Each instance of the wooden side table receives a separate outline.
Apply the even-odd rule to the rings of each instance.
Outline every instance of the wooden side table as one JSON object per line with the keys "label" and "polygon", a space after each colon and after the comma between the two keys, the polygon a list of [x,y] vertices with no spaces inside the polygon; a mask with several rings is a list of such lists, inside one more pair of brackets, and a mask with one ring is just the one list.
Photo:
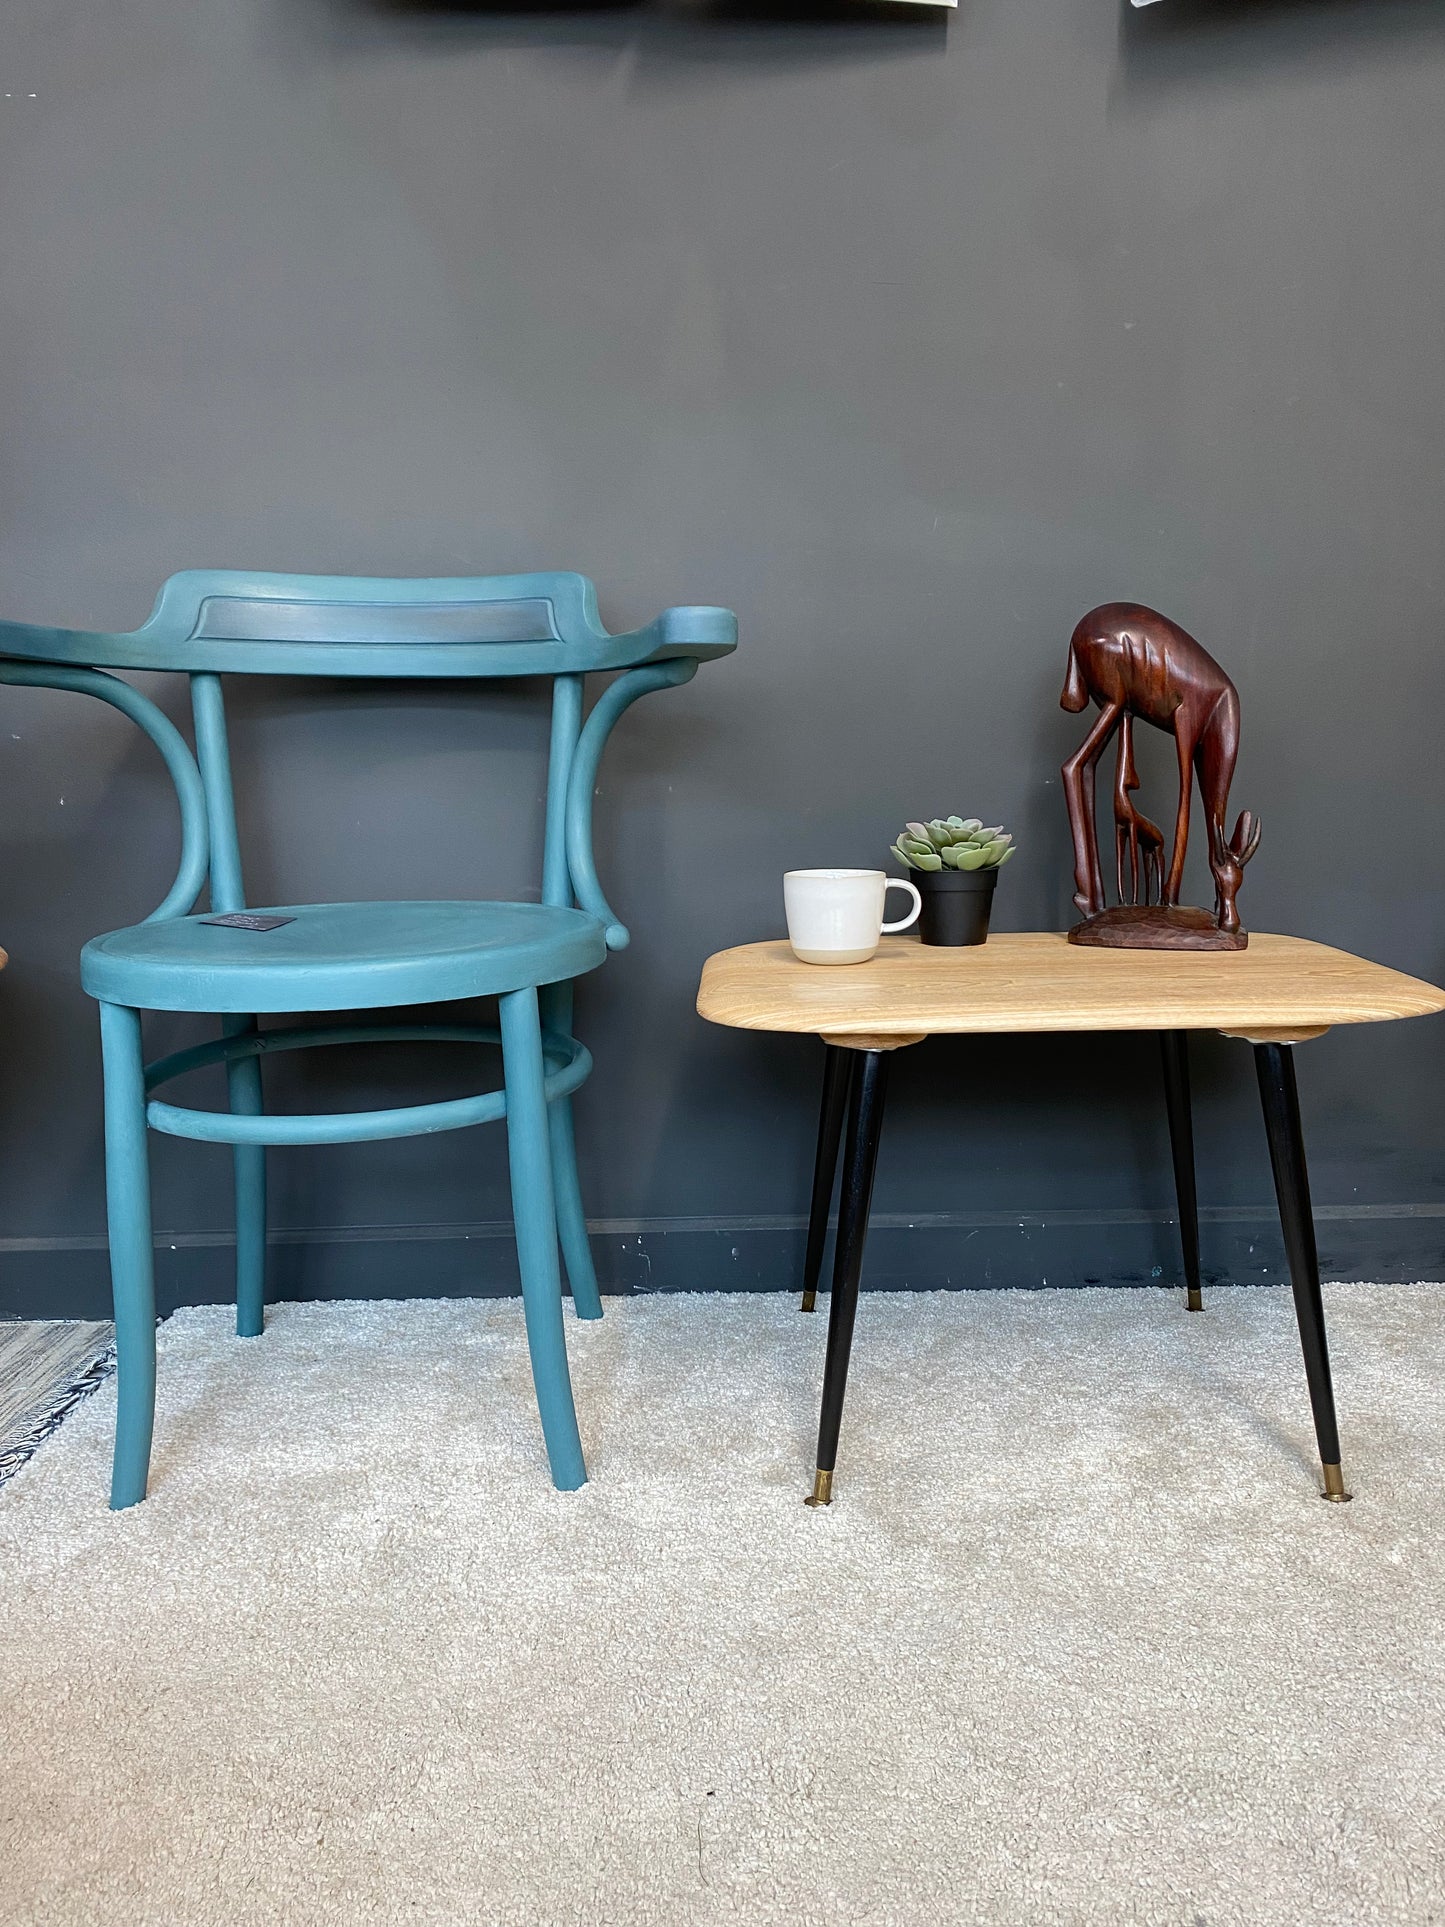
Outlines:
{"label": "wooden side table", "polygon": [[1187,1033],[1207,1029],[1252,1042],[1327,1500],[1346,1501],[1292,1049],[1334,1026],[1424,1015],[1445,1009],[1445,993],[1432,985],[1320,944],[1285,936],[1252,934],[1247,950],[1231,953],[1148,952],[1071,947],[1061,933],[998,934],[974,949],[929,948],[910,937],[884,938],[876,957],[861,966],[821,967],[798,962],[786,941],[755,943],[717,953],[704,966],[697,1008],[708,1021],[742,1029],[818,1035],[828,1047],[804,1273],[803,1311],[813,1310],[846,1111],[846,1141],[812,1505],[830,1504],[890,1053],[939,1034],[1148,1030],[1160,1032],[1189,1308],[1199,1310],[1201,1301]]}

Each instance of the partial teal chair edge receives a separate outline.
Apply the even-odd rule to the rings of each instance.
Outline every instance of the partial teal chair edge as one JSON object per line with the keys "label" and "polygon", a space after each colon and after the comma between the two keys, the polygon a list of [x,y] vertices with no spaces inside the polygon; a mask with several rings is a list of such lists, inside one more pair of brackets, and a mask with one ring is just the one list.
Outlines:
{"label": "partial teal chair edge", "polygon": [[[245,909],[220,677],[222,673],[416,678],[551,676],[554,693],[542,902],[597,917],[608,948],[622,949],[629,935],[601,892],[592,853],[592,803],[600,754],[617,719],[641,694],[688,681],[699,664],[736,648],[736,617],[716,607],[678,606],[638,631],[610,636],[602,626],[591,582],[571,574],[424,580],[304,577],[193,570],[171,578],[140,631],[106,635],[0,621],[0,683],[56,687],[97,696],[134,720],[161,752],[181,805],[182,851],[175,881],[147,923],[183,918],[209,877],[212,912]],[[572,1490],[586,1479],[562,1332],[559,1241],[577,1316],[602,1316],[583,1208],[569,1099],[592,1062],[571,1034],[573,990],[569,979],[502,993],[500,1032],[474,1026],[339,1026],[265,1033],[252,1012],[224,1014],[220,1040],[144,1067],[140,1010],[99,995],[105,1077],[107,1201],[120,1366],[112,1504],[121,1508],[145,1497],[155,1412],[155,1306],[147,1131],[230,1142],[235,1164],[237,1333],[255,1337],[264,1324],[265,1158],[267,1144],[339,1142],[461,1127],[506,1116],[524,1309],[538,1408],[555,1485]],[[266,1053],[356,1037],[462,1036],[502,1044],[504,1089],[475,1098],[346,1118],[267,1118],[260,1066]],[[147,1097],[148,1089],[202,1060],[225,1062],[229,1113],[197,1113]],[[178,670],[190,676],[198,755],[150,699],[106,670]],[[583,723],[584,676],[591,670],[621,671]]]}
{"label": "partial teal chair edge", "polygon": [[4,659],[8,625],[0,621],[0,682],[20,686],[45,687],[91,695],[128,716],[158,748],[175,789],[181,814],[182,846],[176,877],[163,900],[144,921],[154,922],[185,914],[195,902],[207,880],[209,863],[208,840],[209,821],[202,781],[195,758],[174,724],[146,696],[118,678],[92,669]]}

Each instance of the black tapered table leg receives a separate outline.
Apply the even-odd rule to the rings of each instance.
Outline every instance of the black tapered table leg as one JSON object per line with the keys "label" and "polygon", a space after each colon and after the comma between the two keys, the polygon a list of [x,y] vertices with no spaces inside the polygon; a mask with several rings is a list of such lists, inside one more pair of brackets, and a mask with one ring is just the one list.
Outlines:
{"label": "black tapered table leg", "polygon": [[801,1310],[809,1314],[815,1310],[816,1290],[821,1274],[839,1150],[852,1073],[857,1053],[829,1043],[826,1047],[821,1106],[804,1267]]}
{"label": "black tapered table leg", "polygon": [[832,1284],[826,1358],[813,1491],[806,1502],[816,1507],[831,1503],[832,1487],[884,1105],[888,1053],[879,1049],[856,1052],[857,1064],[850,1090],[841,1199]]}
{"label": "black tapered table leg", "polygon": [[1278,1043],[1255,1044],[1256,1066],[1308,1384],[1324,1478],[1324,1497],[1340,1503],[1352,1497],[1345,1489],[1321,1295],[1317,1252],[1300,1118],[1292,1048]]}
{"label": "black tapered table leg", "polygon": [[1160,1033],[1164,1076],[1188,1311],[1202,1310],[1198,1219],[1187,1032],[1169,1031]]}

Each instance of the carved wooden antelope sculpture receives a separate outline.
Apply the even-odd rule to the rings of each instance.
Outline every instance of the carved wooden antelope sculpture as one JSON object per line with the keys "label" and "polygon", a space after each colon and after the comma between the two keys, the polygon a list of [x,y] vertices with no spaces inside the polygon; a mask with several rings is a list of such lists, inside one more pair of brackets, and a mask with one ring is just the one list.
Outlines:
{"label": "carved wooden antelope sculpture", "polygon": [[[1080,940],[1142,946],[1237,947],[1245,941],[1235,903],[1244,868],[1258,847],[1261,829],[1250,811],[1241,813],[1231,839],[1224,837],[1228,795],[1239,748],[1239,698],[1229,677],[1200,644],[1163,615],[1138,605],[1117,603],[1096,608],[1079,623],[1071,640],[1061,707],[1079,713],[1093,700],[1101,712],[1062,772],[1074,848],[1077,907],[1090,920],[1107,914],[1114,926],[1088,936],[1089,925],[1080,926]],[[1164,835],[1134,807],[1131,792],[1138,788],[1131,729],[1136,717],[1170,733],[1177,742],[1180,788],[1170,864],[1160,880]],[[1095,820],[1095,774],[1098,761],[1115,730],[1122,731],[1114,791],[1117,873],[1123,911],[1107,912]],[[1216,899],[1213,928],[1203,912],[1178,909],[1187,846],[1193,779],[1197,776],[1205,810]],[[1158,907],[1149,907],[1150,895],[1157,891]],[[1125,886],[1126,857],[1131,883]]]}

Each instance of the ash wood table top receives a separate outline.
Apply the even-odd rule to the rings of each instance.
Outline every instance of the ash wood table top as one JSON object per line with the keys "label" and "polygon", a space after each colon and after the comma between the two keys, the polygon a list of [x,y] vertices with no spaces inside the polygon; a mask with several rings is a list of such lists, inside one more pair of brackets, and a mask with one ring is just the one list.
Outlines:
{"label": "ash wood table top", "polygon": [[1062,933],[999,933],[974,949],[927,947],[912,937],[883,938],[876,957],[862,965],[818,966],[799,962],[784,939],[750,944],[717,953],[704,966],[696,1008],[710,1022],[743,1029],[812,1034],[857,1048],[894,1049],[937,1034],[1121,1030],[1215,1030],[1256,1041],[1296,1042],[1335,1026],[1427,1015],[1445,1009],[1445,992],[1430,984],[1325,945],[1287,936],[1252,933],[1245,951],[1206,953],[1112,950],[1070,945]]}

